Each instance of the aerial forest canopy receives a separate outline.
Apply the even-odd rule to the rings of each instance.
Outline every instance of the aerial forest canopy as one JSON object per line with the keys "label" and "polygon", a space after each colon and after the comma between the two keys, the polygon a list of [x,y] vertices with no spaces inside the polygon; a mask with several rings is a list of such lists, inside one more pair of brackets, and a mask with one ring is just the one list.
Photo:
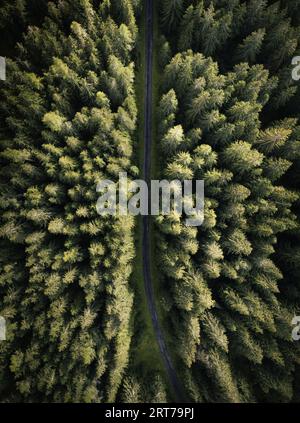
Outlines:
{"label": "aerial forest canopy", "polygon": [[[144,139],[145,52],[146,0],[2,0],[0,7],[0,32],[9,35],[6,42],[0,40],[0,56],[6,56],[6,81],[0,81],[0,315],[7,321],[7,337],[0,345],[0,402],[162,402],[175,400],[166,371],[151,370],[152,360],[144,369],[143,345],[151,344],[140,320],[145,316],[142,283],[136,276],[142,266],[139,216],[100,216],[97,212],[97,183],[101,180],[118,181],[120,172],[127,172],[129,179],[142,179]],[[300,313],[300,232],[299,228],[300,144],[300,82],[292,79],[292,59],[300,54],[300,2],[292,0],[154,0],[153,129],[152,175],[159,180],[205,180],[204,223],[198,227],[186,226],[186,216],[173,212],[151,218],[152,275],[158,315],[172,360],[187,399],[196,402],[300,402],[300,343],[292,339],[292,318]]]}
{"label": "aerial forest canopy", "polygon": [[157,219],[161,234],[158,242],[162,266],[167,282],[166,305],[177,340],[178,353],[186,366],[192,370],[185,377],[194,400],[252,401],[256,399],[267,399],[271,389],[281,398],[292,399],[293,368],[299,360],[299,353],[291,340],[290,325],[294,310],[280,300],[279,296],[282,273],[270,257],[274,252],[278,233],[296,228],[296,219],[290,208],[297,199],[297,194],[285,188],[278,182],[292,164],[295,143],[300,135],[300,129],[293,118],[277,122],[263,129],[258,118],[268,99],[270,90],[274,89],[274,82],[268,78],[268,72],[260,66],[238,65],[225,76],[220,75],[216,64],[209,58],[188,51],[176,55],[165,69],[165,93],[160,101],[161,131],[161,150],[166,152],[162,176],[173,179],[203,179],[205,183],[205,200],[204,223],[200,228],[186,227],[181,217],[175,214]]}
{"label": "aerial forest canopy", "polygon": [[300,128],[298,123],[299,113],[300,86],[292,78],[292,58],[300,53],[299,3],[291,1],[269,2],[264,0],[238,1],[166,1],[162,2],[161,26],[162,30],[160,63],[165,66],[159,110],[160,122],[159,126],[160,150],[164,158],[160,164],[161,176],[171,179],[203,179],[205,183],[205,200],[204,223],[200,228],[186,228],[182,216],[174,215],[156,218],[160,234],[157,238],[158,255],[163,271],[164,300],[169,330],[174,335],[173,346],[176,350],[186,388],[193,401],[257,402],[266,401],[299,401],[300,357],[299,345],[291,339],[291,320],[299,309],[300,235],[296,216],[299,212]]}
{"label": "aerial forest canopy", "polygon": [[[96,210],[96,184],[100,178],[114,179],[120,170],[135,174],[137,170],[132,161],[133,139],[137,114],[134,92],[134,73],[133,52],[137,35],[136,16],[138,1],[106,1],[100,2],[64,0],[57,2],[48,2],[46,15],[40,26],[28,26],[19,43],[13,60],[7,60],[7,82],[1,89],[1,229],[1,313],[10,323],[7,342],[1,343],[0,386],[1,397],[15,400],[86,401],[114,401],[127,364],[131,335],[130,322],[133,298],[129,283],[134,252],[133,237],[134,217],[98,217]],[[19,1],[17,10],[10,5],[2,6],[7,14],[19,12],[26,25],[28,2]]]}

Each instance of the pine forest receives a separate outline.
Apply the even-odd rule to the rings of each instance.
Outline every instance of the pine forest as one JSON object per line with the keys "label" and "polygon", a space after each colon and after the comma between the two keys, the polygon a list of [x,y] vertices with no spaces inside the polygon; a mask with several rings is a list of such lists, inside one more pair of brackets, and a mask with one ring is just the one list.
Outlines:
{"label": "pine forest", "polygon": [[[0,342],[0,403],[155,403],[178,402],[209,403],[300,403],[300,0],[72,0],[0,0],[0,54],[6,75],[0,81],[0,312],[5,336]],[[148,216],[141,213],[98,213],[99,181],[112,181],[121,197],[120,173],[130,181],[158,181],[204,181],[203,223],[197,226],[186,225],[186,214],[174,209]],[[142,211],[142,198],[134,199],[131,189],[131,202]]]}

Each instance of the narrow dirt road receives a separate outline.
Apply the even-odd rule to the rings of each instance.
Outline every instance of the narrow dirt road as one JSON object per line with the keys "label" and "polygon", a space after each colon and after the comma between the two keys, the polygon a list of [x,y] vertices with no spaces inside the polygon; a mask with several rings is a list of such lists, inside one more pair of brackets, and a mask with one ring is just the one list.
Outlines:
{"label": "narrow dirt road", "polygon": [[[177,402],[185,402],[185,398],[170,357],[168,353],[162,331],[159,323],[156,309],[152,282],[151,278],[150,255],[150,238],[149,229],[150,227],[149,216],[143,216],[143,271],[146,295],[148,304],[155,333],[166,370]],[[143,168],[145,181],[147,182],[150,190],[151,166],[152,121],[152,87],[153,49],[153,19],[154,15],[153,0],[146,0],[146,49],[145,102],[144,155],[144,163]]]}

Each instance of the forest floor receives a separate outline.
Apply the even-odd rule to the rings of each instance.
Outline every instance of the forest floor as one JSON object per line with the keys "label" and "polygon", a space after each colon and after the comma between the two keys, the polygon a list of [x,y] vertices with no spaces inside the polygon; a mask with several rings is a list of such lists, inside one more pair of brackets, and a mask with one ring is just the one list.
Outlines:
{"label": "forest floor", "polygon": [[[153,0],[147,0],[146,5],[146,75],[145,80],[144,139],[144,157],[143,168],[144,178],[150,189],[150,180],[156,174],[155,169],[152,165],[152,160],[156,158],[157,149],[155,148],[156,142],[153,143],[153,135],[156,135],[155,128],[157,128],[155,118],[156,118],[155,109],[158,92],[156,73],[158,68],[155,53],[158,46],[157,40],[158,28],[156,16],[157,16]],[[181,402],[185,399],[180,382],[167,347],[165,336],[161,325],[160,310],[157,306],[160,302],[160,297],[158,288],[156,275],[153,269],[155,267],[155,257],[153,249],[154,242],[153,235],[153,222],[150,216],[143,216],[143,239],[142,243],[143,255],[143,272],[146,295],[156,338],[171,387],[175,399]]]}
{"label": "forest floor", "polygon": [[[160,300],[162,296],[159,281],[159,271],[156,261],[154,227],[153,219],[149,216],[142,217],[138,216],[135,234],[136,254],[131,282],[135,295],[134,314],[132,330],[134,334],[131,347],[129,368],[130,372],[146,380],[155,373],[160,375],[165,384],[169,401],[178,401],[183,402],[185,398],[173,364],[175,361],[171,352],[172,346],[171,339],[163,325],[165,311]],[[146,1],[139,23],[139,36],[137,48],[137,58],[136,81],[135,85],[137,105],[139,112],[135,143],[135,153],[139,168],[143,170],[140,176],[147,181],[158,178],[159,172],[157,129],[158,118],[155,111],[159,98],[160,69],[158,63],[159,39],[159,27],[157,15],[157,4],[151,0]],[[149,20],[149,11],[153,13]]]}
{"label": "forest floor", "polygon": [[[134,337],[131,350],[131,361],[130,366],[134,372],[143,376],[158,372],[167,384],[167,377],[156,339],[147,302],[147,298],[145,292],[143,270],[143,224],[141,216],[138,216],[135,235],[136,253],[132,278],[132,283],[135,293]],[[136,85],[136,92],[137,104],[139,112],[138,119],[138,123],[135,147],[136,155],[139,164],[139,168],[143,169],[144,158],[145,120],[145,88],[146,66],[146,46],[145,42],[146,36],[146,11],[144,7],[139,24],[139,36],[137,49],[138,53],[137,62]],[[140,176],[144,179],[144,174]]]}

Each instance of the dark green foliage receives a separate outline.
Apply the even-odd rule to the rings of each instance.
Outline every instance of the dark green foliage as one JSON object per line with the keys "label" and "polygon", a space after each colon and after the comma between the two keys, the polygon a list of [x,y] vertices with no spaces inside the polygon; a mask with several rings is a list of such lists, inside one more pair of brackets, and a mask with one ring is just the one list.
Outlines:
{"label": "dark green foliage", "polygon": [[299,98],[299,90],[291,78],[291,61],[293,56],[298,56],[300,51],[299,42],[299,18],[300,12],[298,2],[282,0],[283,1],[252,0],[248,1],[238,0],[225,1],[221,0],[190,0],[185,2],[184,7],[180,14],[180,30],[175,33],[173,44],[173,52],[186,50],[190,48],[207,56],[212,56],[218,63],[222,71],[232,69],[235,64],[243,62],[264,64],[270,71],[278,77],[279,83],[277,91],[273,93],[273,100],[269,107],[273,109],[288,105],[298,90],[297,98]]}
{"label": "dark green foliage", "polygon": [[134,376],[125,376],[121,394],[121,402],[128,403],[165,403],[167,400],[164,383],[161,378],[158,374],[156,375],[149,375],[147,379],[142,381],[141,378]]}
{"label": "dark green foliage", "polygon": [[[134,252],[134,217],[102,217],[96,213],[97,182],[102,179],[117,180],[120,170],[137,177],[133,143],[138,113],[134,91],[136,47],[138,32],[136,20],[144,3],[139,0],[3,0],[0,6],[1,56],[7,56],[7,81],[0,81],[0,313],[8,321],[7,341],[0,343],[0,402],[164,402],[169,398],[160,374],[135,367],[135,346],[128,366],[133,325],[134,289],[129,283]],[[293,0],[162,0],[159,5],[159,63],[162,69],[161,98],[158,107],[158,126],[160,179],[203,179],[205,183],[205,205],[203,226],[186,227],[184,216],[174,213],[156,216],[161,304],[165,312],[170,351],[190,399],[201,402],[300,402],[300,344],[291,340],[292,318],[300,312],[299,186],[300,182],[300,130],[299,121],[300,83],[292,80],[292,58],[300,55],[300,4]]]}
{"label": "dark green foliage", "polygon": [[177,353],[184,365],[190,369],[190,375],[186,379],[186,385],[193,400],[216,401],[241,402],[254,401],[292,401],[295,367],[299,362],[299,347],[291,338],[291,324],[294,308],[280,293],[283,275],[272,259],[279,233],[296,228],[296,218],[291,211],[292,204],[298,199],[297,194],[283,187],[280,180],[292,164],[294,140],[299,130],[296,120],[285,120],[263,129],[260,122],[261,113],[277,83],[261,65],[251,66],[244,64],[237,65],[230,74],[221,75],[216,64],[209,58],[188,51],[174,56],[169,65],[165,68],[164,91],[159,108],[161,119],[161,149],[164,155],[162,177],[170,178],[169,169],[174,169],[170,177],[182,180],[189,174],[194,179],[203,179],[205,183],[205,215],[203,225],[198,228],[187,228],[182,218],[158,217],[157,222],[161,232],[158,244],[162,266],[164,287],[168,301],[169,330],[176,338]]}
{"label": "dark green foliage", "polygon": [[[185,371],[186,385],[195,401],[299,401],[299,351],[297,343],[291,343],[291,319],[300,309],[297,259],[299,246],[299,226],[290,210],[299,216],[299,125],[299,84],[292,80],[292,58],[299,55],[299,33],[300,15],[299,2],[256,0],[197,0],[185,2],[181,15],[180,30],[167,37],[175,56],[165,70],[164,96],[172,95],[172,100],[176,107],[168,113],[161,113],[162,149],[165,135],[173,127],[181,127],[181,144],[167,156],[161,168],[173,168],[182,152],[189,155],[189,166],[194,178],[203,178],[206,186],[206,205],[204,225],[194,237],[198,244],[189,258],[181,248],[183,235],[182,224],[179,219],[166,236],[165,228],[160,225],[161,234],[160,247],[166,251],[172,250],[169,260],[179,270],[171,273],[166,267],[165,289],[173,295],[168,301],[168,310],[173,317],[181,307],[182,318],[169,318],[176,333],[187,332],[192,317],[186,317],[194,311],[190,303],[188,308],[178,302],[177,286],[181,287],[181,298],[191,298],[184,279],[185,271],[190,272],[191,263],[202,273],[204,282],[210,288],[212,303],[208,303],[206,312],[199,317],[200,332],[189,336],[199,344],[196,355],[191,347],[188,357],[180,351],[181,358],[188,366],[194,360],[191,372]],[[189,52],[178,56],[176,52],[190,50],[212,57],[226,77],[219,75],[215,64]],[[218,333],[214,341],[210,331]],[[175,310],[172,314],[171,303]]]}
{"label": "dark green foliage", "polygon": [[162,10],[162,24],[166,26],[170,32],[173,29],[175,29],[181,17],[184,4],[184,0],[162,0],[162,6],[161,4]]}
{"label": "dark green foliage", "polygon": [[1,240],[0,313],[8,321],[8,340],[0,344],[0,395],[2,400],[74,402],[114,401],[128,360],[131,333],[130,324],[133,295],[129,286],[132,259],[134,255],[133,236],[134,219],[130,217],[115,218],[99,216],[96,211],[97,194],[95,185],[102,179],[116,179],[120,170],[132,172],[132,139],[136,121],[136,110],[134,94],[134,68],[132,54],[137,32],[134,16],[136,1],[100,2],[97,7],[89,0],[65,0],[58,2],[49,2],[46,22],[28,28],[19,47],[15,60],[8,60],[7,72],[8,78],[1,88],[1,215],[0,232]]}
{"label": "dark green foliage", "polygon": [[1,54],[11,57],[15,52],[15,47],[16,43],[21,41],[24,32],[28,25],[40,25],[47,13],[47,0],[17,0],[13,2],[9,0],[1,0],[0,11],[1,16],[0,23],[0,29],[1,33],[0,46]]}

